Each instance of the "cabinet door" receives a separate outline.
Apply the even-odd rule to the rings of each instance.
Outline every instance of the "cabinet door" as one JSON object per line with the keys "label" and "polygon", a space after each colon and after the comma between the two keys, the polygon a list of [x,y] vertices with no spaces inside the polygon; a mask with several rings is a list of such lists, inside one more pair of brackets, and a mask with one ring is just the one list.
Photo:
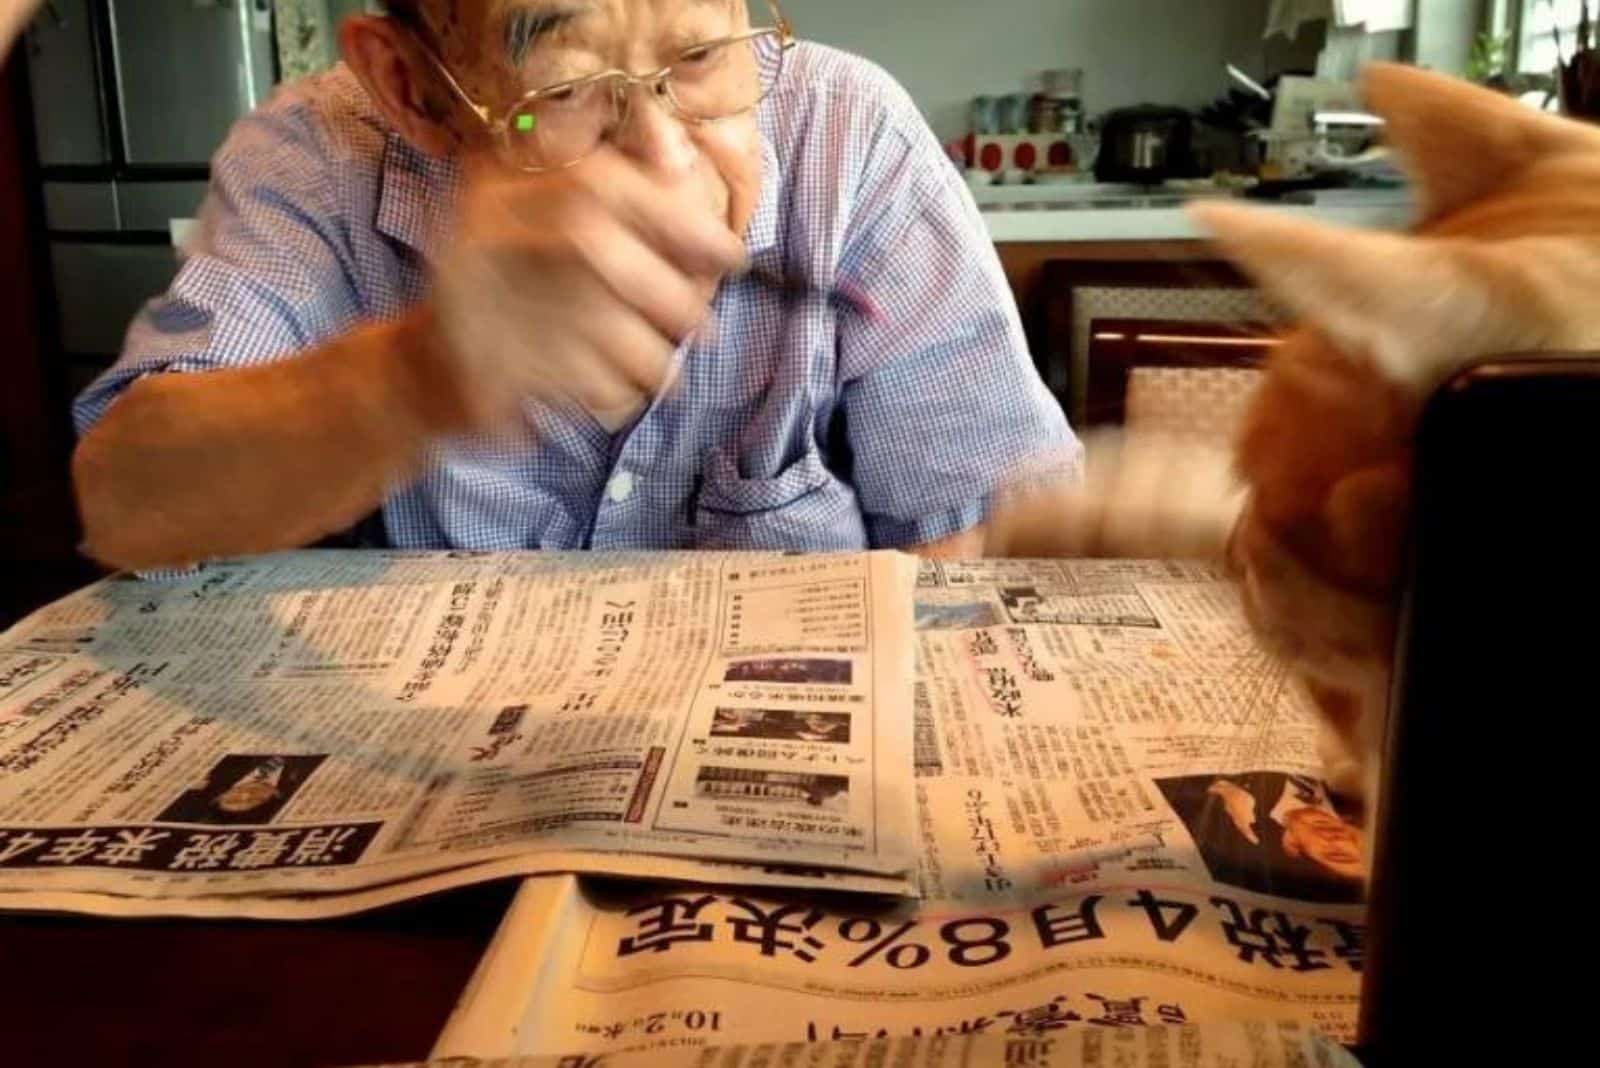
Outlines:
{"label": "cabinet door", "polygon": [[101,108],[99,71],[97,65],[90,0],[52,0],[38,12],[21,46],[26,48],[39,159],[43,166],[104,165],[111,161]]}
{"label": "cabinet door", "polygon": [[71,357],[113,357],[120,351],[127,328],[144,303],[166,291],[178,269],[176,250],[164,245],[131,245],[57,241],[52,244],[51,257],[55,286],[62,310],[61,339],[64,351]]}

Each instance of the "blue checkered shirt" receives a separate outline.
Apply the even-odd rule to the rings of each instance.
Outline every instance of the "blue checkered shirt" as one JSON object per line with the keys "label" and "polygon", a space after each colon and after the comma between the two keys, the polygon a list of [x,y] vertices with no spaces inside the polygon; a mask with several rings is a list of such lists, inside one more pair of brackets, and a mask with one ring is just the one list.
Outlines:
{"label": "blue checkered shirt", "polygon": [[[755,271],[866,297],[877,316],[744,277],[723,282],[709,310],[715,326],[675,354],[679,380],[629,427],[613,435],[587,415],[528,402],[525,427],[514,433],[437,441],[415,480],[392,489],[381,510],[382,541],[401,548],[651,549],[694,548],[832,550],[916,546],[979,524],[996,488],[1015,479],[1075,469],[1081,450],[1030,360],[1012,296],[970,194],[904,91],[876,66],[821,46],[802,44],[760,111],[765,185],[746,238]],[[442,242],[459,173],[452,163],[422,155],[388,129],[349,71],[341,68],[282,89],[268,105],[239,123],[214,160],[211,190],[178,277],[132,324],[121,360],[76,400],[79,433],[101,417],[130,382],[145,374],[248,366],[291,357],[362,322],[399,316],[426,296],[428,254]]]}

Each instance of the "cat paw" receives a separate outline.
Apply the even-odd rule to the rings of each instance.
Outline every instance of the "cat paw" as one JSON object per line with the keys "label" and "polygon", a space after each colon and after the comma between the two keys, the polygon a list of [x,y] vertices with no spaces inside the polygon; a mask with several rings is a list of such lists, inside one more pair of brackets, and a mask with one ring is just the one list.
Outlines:
{"label": "cat paw", "polygon": [[1189,438],[1142,432],[1105,431],[1085,436],[1086,458],[1082,483],[1046,494],[1034,494],[1006,501],[997,508],[990,525],[1000,535],[997,556],[1222,559],[1248,495],[1235,473],[1231,451]]}

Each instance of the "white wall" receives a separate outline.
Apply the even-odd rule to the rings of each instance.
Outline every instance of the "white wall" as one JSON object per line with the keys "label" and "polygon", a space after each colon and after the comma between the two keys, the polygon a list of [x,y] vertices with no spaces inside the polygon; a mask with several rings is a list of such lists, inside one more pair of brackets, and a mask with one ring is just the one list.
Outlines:
{"label": "white wall", "polygon": [[1458,75],[1465,71],[1477,33],[1487,25],[1489,0],[1425,0],[1419,4],[1416,31],[1416,62],[1423,66]]}
{"label": "white wall", "polygon": [[[1094,114],[1116,106],[1146,102],[1198,107],[1224,93],[1228,84],[1223,64],[1232,61],[1258,77],[1265,72],[1267,50],[1262,39],[1268,0],[787,0],[784,6],[801,35],[860,53],[882,64],[907,86],[941,137],[951,139],[967,130],[968,102],[972,96],[1034,89],[1039,72],[1056,67],[1084,68],[1086,107]],[[1315,48],[1301,50],[1296,59],[1308,66],[1315,63]]]}

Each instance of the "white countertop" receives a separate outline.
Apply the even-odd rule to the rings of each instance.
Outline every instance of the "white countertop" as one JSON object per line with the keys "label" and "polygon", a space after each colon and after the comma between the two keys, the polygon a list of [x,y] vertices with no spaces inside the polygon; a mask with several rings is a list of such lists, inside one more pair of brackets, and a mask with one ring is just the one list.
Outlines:
{"label": "white countertop", "polygon": [[[1172,195],[1130,197],[1101,187],[1079,185],[994,187],[974,191],[992,240],[999,243],[1197,240],[1204,237],[1182,209],[1183,197]],[[1414,205],[1405,190],[1319,191],[1314,205],[1286,205],[1263,201],[1246,202],[1327,223],[1361,228],[1403,230],[1413,222]],[[172,245],[179,248],[195,226],[194,219],[171,220]]]}
{"label": "white countertop", "polygon": [[[1183,210],[1184,197],[1167,195],[1141,197],[1096,195],[1092,187],[1021,186],[974,190],[991,236],[996,243],[1194,240],[1205,237]],[[1371,229],[1402,230],[1413,223],[1415,207],[1407,190],[1373,190],[1317,191],[1314,204],[1284,204],[1268,201],[1243,201],[1266,210],[1279,211],[1325,223]]]}

